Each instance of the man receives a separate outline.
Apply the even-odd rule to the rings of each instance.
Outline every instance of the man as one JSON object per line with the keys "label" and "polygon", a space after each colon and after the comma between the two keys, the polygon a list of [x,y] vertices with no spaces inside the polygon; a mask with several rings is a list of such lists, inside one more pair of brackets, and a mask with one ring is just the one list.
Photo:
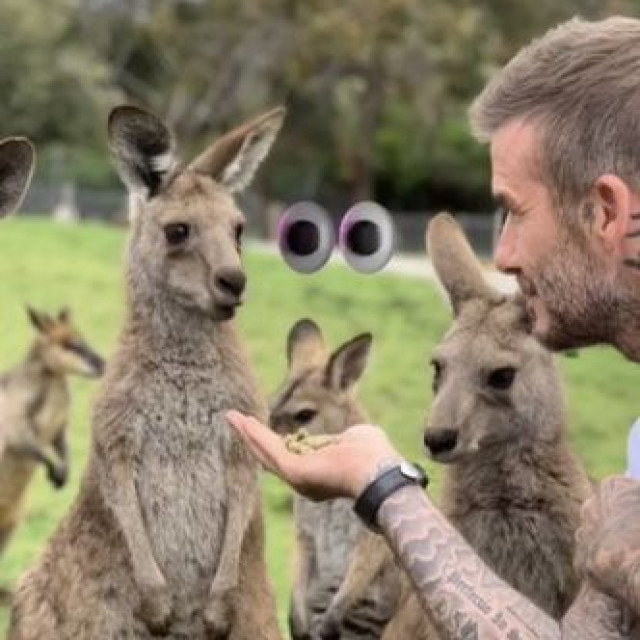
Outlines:
{"label": "man", "polygon": [[[614,18],[595,23],[570,20],[525,48],[495,77],[473,104],[470,112],[473,129],[480,140],[491,144],[492,191],[507,213],[495,257],[499,269],[516,275],[527,301],[535,335],[549,347],[559,350],[599,343],[612,343],[629,359],[640,363],[640,20]],[[577,565],[585,575],[585,587],[560,625],[496,577],[445,520],[415,483],[398,481],[394,491],[382,487],[398,466],[399,457],[379,429],[362,424],[346,431],[337,444],[301,457],[287,452],[278,438],[255,420],[233,412],[228,417],[263,463],[301,492],[316,499],[344,496],[374,498],[375,521],[406,568],[426,609],[447,638],[592,639],[634,638],[640,631],[640,588],[640,485],[628,477],[604,480],[596,496],[586,504],[577,541]]]}

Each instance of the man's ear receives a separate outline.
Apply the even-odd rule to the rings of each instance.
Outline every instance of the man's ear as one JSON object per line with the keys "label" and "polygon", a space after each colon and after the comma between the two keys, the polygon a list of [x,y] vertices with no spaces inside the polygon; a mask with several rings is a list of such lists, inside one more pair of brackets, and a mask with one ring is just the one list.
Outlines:
{"label": "man's ear", "polygon": [[598,238],[606,250],[610,252],[620,248],[629,229],[632,214],[637,213],[633,206],[633,194],[626,182],[616,175],[612,174],[604,174],[595,181],[588,198],[582,205],[581,216],[587,235]]}
{"label": "man's ear", "polygon": [[250,183],[257,169],[267,155],[282,125],[286,110],[282,107],[277,107],[257,118],[233,130],[222,137],[193,161],[189,167],[191,170],[210,176],[222,184],[232,193],[241,191]]}
{"label": "man's ear", "polygon": [[337,391],[344,391],[352,387],[360,378],[366,367],[372,341],[372,336],[369,332],[357,336],[342,345],[331,355],[325,371],[325,382],[326,386]]}
{"label": "man's ear", "polygon": [[121,178],[130,192],[140,195],[146,199],[156,195],[177,165],[174,137],[166,125],[152,113],[133,106],[120,106],[111,111],[108,122],[108,134],[110,149],[115,160],[115,164]]}
{"label": "man's ear", "polygon": [[32,176],[35,163],[35,151],[33,145],[25,138],[12,138],[0,142],[0,218],[19,208]]}

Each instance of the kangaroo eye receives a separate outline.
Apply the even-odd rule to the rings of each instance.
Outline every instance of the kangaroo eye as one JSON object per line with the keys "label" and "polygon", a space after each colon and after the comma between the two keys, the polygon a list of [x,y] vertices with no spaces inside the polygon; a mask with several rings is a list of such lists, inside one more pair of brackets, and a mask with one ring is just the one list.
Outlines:
{"label": "kangaroo eye", "polygon": [[432,360],[431,363],[433,370],[432,388],[435,393],[437,390],[439,385],[442,372],[442,366],[439,361]]}
{"label": "kangaroo eye", "polygon": [[294,416],[294,420],[299,424],[305,424],[311,421],[317,415],[317,411],[310,409],[304,409],[297,412]]}
{"label": "kangaroo eye", "polygon": [[165,237],[169,245],[173,246],[177,246],[185,242],[188,238],[190,234],[190,228],[188,224],[182,223],[173,223],[165,225],[164,229]]}
{"label": "kangaroo eye", "polygon": [[244,230],[244,226],[241,224],[237,224],[234,231],[235,239],[236,242],[239,247],[241,242],[242,238],[242,235]]}
{"label": "kangaroo eye", "polygon": [[495,370],[490,373],[488,379],[488,385],[496,389],[503,390],[510,388],[514,380],[516,373],[516,369],[512,367],[503,367]]}

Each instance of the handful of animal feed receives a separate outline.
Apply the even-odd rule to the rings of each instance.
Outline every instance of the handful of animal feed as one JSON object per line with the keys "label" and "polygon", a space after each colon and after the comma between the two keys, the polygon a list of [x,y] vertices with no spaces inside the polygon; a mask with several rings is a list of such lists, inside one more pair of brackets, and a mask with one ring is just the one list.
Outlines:
{"label": "handful of animal feed", "polygon": [[337,436],[333,435],[323,434],[311,435],[306,429],[302,428],[295,432],[284,437],[284,442],[287,449],[293,453],[300,454],[304,454],[312,452],[322,448],[337,441]]}

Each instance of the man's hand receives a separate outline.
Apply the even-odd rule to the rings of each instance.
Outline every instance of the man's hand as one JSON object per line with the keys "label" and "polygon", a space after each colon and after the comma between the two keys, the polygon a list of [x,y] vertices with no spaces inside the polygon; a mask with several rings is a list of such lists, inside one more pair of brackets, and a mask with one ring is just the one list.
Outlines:
{"label": "man's hand", "polygon": [[283,439],[253,417],[246,416],[236,411],[229,411],[226,418],[236,429],[265,468],[274,473],[303,495],[313,500],[322,500],[340,497],[356,498],[371,481],[382,467],[401,458],[394,449],[381,429],[370,425],[356,425],[339,434],[334,441],[319,449],[303,454],[297,454],[288,450]]}
{"label": "man's hand", "polygon": [[612,477],[603,481],[593,496],[584,504],[582,512],[582,523],[577,533],[576,565],[579,572],[585,577],[589,579],[595,588],[626,604],[636,615],[640,615],[640,482],[624,477]]}

